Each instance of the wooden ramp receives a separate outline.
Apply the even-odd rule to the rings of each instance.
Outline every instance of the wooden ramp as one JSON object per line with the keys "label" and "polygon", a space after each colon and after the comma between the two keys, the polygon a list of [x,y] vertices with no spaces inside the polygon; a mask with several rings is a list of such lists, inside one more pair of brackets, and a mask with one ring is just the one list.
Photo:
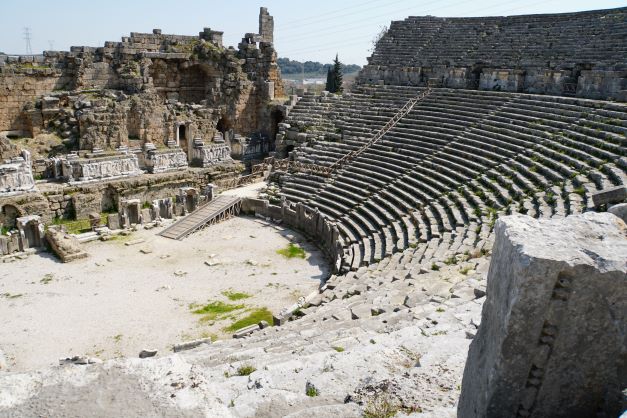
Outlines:
{"label": "wooden ramp", "polygon": [[164,237],[179,240],[181,240],[192,233],[201,229],[208,225],[213,224],[238,214],[241,208],[241,197],[233,196],[220,195],[219,197],[203,205],[189,215],[176,222],[158,234]]}

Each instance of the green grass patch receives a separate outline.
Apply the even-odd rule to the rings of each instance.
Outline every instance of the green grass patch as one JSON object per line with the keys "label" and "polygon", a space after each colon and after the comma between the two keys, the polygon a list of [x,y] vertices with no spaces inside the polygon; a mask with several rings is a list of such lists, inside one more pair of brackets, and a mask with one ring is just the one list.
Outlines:
{"label": "green grass patch", "polygon": [[267,321],[269,325],[273,325],[273,315],[266,307],[254,309],[246,316],[236,321],[229,326],[223,329],[227,332],[234,332],[245,327],[252,325],[257,324],[263,320]]}
{"label": "green grass patch", "polygon": [[308,386],[306,389],[306,395],[310,397],[314,397],[319,396],[319,392],[317,388],[313,386]]}
{"label": "green grass patch", "polygon": [[[91,225],[89,219],[85,219],[71,220],[63,218],[55,217],[52,221],[52,225],[60,225],[64,226],[67,232],[71,234],[78,234],[91,231]],[[106,225],[107,221],[107,213],[100,213],[101,225]]]}
{"label": "green grass patch", "polygon": [[253,373],[256,369],[254,366],[250,365],[243,365],[239,367],[237,371],[238,376],[247,376]]}
{"label": "green grass patch", "polygon": [[577,194],[582,197],[584,197],[586,193],[585,187],[581,186],[580,187],[574,188],[573,192]]}
{"label": "green grass patch", "polygon": [[288,246],[282,249],[277,250],[276,252],[281,255],[289,259],[297,257],[300,258],[304,259],[306,256],[305,250],[298,246],[292,243],[291,242]]}
{"label": "green grass patch", "polygon": [[245,305],[241,304],[230,304],[219,301],[215,301],[200,307],[194,304],[189,306],[194,314],[203,315],[203,318],[200,320],[206,321],[213,320],[217,318],[225,316],[230,313],[234,311],[244,309]]}
{"label": "green grass patch", "polygon": [[222,294],[230,300],[232,301],[236,301],[248,298],[249,298],[253,295],[243,292],[236,292],[229,290],[226,291],[222,292]]}

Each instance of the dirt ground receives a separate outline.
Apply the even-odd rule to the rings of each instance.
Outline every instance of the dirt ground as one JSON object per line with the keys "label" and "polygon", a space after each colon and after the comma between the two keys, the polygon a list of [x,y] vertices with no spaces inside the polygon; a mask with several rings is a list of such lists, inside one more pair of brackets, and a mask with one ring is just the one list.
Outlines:
{"label": "dirt ground", "polygon": [[[0,267],[0,350],[6,357],[6,370],[17,371],[28,370],[58,363],[59,358],[74,355],[87,355],[103,359],[125,356],[134,358],[143,349],[158,349],[160,355],[170,353],[172,344],[203,337],[231,338],[223,329],[255,308],[267,307],[274,314],[315,289],[329,271],[321,252],[294,232],[255,218],[237,217],[198,232],[181,241],[170,240],[156,235],[162,228],[136,231],[130,236],[106,242],[95,241],[84,245],[91,257],[63,265],[48,253],[41,253]],[[190,304],[206,304],[213,301],[245,305],[239,309],[213,321],[203,321],[190,308]],[[291,241],[299,242],[306,251],[306,258],[287,258],[276,253]],[[223,293],[231,291],[251,294],[249,298],[231,302]],[[140,238],[146,242],[130,246],[124,244]]]}

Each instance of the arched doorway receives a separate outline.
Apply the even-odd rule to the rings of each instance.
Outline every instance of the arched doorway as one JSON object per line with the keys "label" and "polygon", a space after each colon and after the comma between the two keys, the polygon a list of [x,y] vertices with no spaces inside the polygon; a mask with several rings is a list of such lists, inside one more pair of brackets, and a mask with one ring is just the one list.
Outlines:
{"label": "arched doorway", "polygon": [[176,127],[176,141],[186,154],[188,151],[188,143],[189,131],[188,126],[184,123],[178,123]]}
{"label": "arched doorway", "polygon": [[220,132],[225,140],[226,141],[230,141],[231,139],[229,135],[229,133],[232,129],[232,125],[230,121],[226,116],[222,116],[217,123],[216,128],[216,130]]}

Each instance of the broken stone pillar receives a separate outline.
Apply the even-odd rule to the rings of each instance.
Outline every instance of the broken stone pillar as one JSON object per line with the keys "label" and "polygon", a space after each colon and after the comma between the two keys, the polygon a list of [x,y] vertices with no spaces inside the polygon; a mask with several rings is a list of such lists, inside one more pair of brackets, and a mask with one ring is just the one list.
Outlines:
{"label": "broken stone pillar", "polygon": [[212,183],[208,183],[205,189],[205,194],[207,202],[212,201],[217,194],[217,186]]}
{"label": "broken stone pillar", "polygon": [[259,34],[261,38],[261,42],[273,43],[273,36],[274,24],[273,17],[268,13],[267,8],[261,6],[259,16]]}
{"label": "broken stone pillar", "polygon": [[99,213],[93,212],[88,214],[88,217],[92,231],[96,230],[97,228],[101,227],[101,217]]}
{"label": "broken stone pillar", "polygon": [[107,225],[109,229],[114,230],[120,229],[120,215],[116,213],[117,214],[111,214],[107,215]]}
{"label": "broken stone pillar", "polygon": [[44,225],[39,215],[28,215],[16,219],[16,223],[20,238],[20,250],[24,251],[30,248],[42,247],[44,244],[43,237],[44,239]]}
{"label": "broken stone pillar", "polygon": [[458,410],[458,417],[617,417],[624,408],[621,390],[627,386],[627,366],[625,362],[627,326],[627,225],[610,213],[587,213],[560,219],[539,221],[527,216],[517,215],[500,218],[496,225],[496,237],[488,277],[487,298],[483,308],[481,325],[470,347],[464,374]]}

